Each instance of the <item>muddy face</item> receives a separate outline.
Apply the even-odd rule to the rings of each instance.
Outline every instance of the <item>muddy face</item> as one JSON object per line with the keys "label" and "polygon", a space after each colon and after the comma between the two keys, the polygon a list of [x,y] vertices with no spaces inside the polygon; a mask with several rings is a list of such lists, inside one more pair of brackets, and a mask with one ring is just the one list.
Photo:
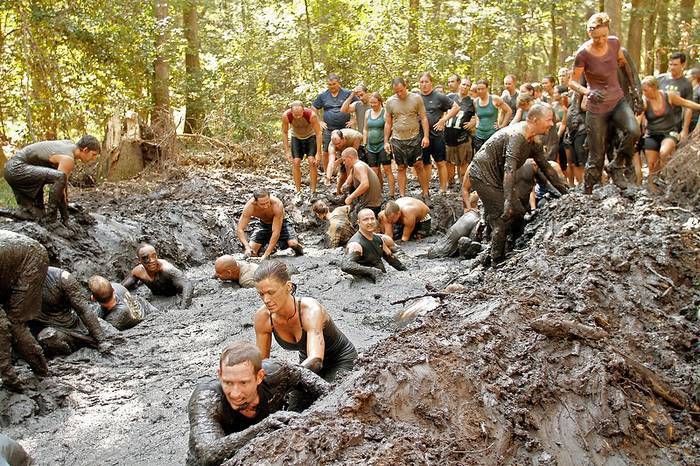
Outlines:
{"label": "muddy face", "polygon": [[255,200],[255,202],[256,206],[262,209],[268,210],[271,206],[271,201],[269,196],[265,196]]}
{"label": "muddy face", "polygon": [[266,278],[256,283],[256,287],[259,295],[268,310],[272,314],[278,312],[285,307],[291,297],[291,282],[283,283],[273,278]]}
{"label": "muddy face", "polygon": [[230,405],[236,410],[243,410],[252,405],[257,404],[259,400],[257,388],[264,378],[264,371],[261,369],[256,373],[252,364],[249,360],[232,366],[222,366],[219,371],[219,378],[221,382],[222,389]]}
{"label": "muddy face", "polygon": [[146,246],[148,247],[141,248],[138,253],[138,257],[140,262],[146,270],[150,273],[154,273],[158,271],[158,257],[156,252],[154,248],[150,246]]}

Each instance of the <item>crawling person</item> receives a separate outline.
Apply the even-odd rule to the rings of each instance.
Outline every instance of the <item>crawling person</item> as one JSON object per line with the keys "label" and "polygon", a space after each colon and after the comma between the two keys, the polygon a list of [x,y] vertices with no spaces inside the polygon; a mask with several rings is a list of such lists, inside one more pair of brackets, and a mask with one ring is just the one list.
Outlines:
{"label": "crawling person", "polygon": [[227,346],[221,354],[216,380],[199,383],[190,398],[187,409],[190,423],[189,448],[186,462],[187,466],[212,466],[222,464],[255,437],[275,431],[289,422],[298,413],[283,410],[287,395],[294,390],[301,390],[316,400],[329,391],[329,384],[315,374],[301,366],[262,358],[261,352],[255,344],[243,342],[234,342]]}
{"label": "crawling person", "polygon": [[41,312],[42,289],[48,267],[48,255],[46,249],[38,242],[26,236],[0,229],[0,375],[6,388],[21,390],[21,384],[12,365],[12,352],[13,348],[28,362],[33,372],[40,376],[48,375],[48,366],[41,347],[29,330],[26,322],[37,316]]}
{"label": "crawling person", "polygon": [[225,281],[230,281],[237,282],[242,288],[254,288],[255,284],[254,275],[259,265],[243,261],[238,261],[231,255],[223,255],[216,259],[215,264],[215,278]]}
{"label": "crawling person", "polygon": [[[243,246],[246,256],[258,256],[263,245],[268,244],[261,257],[265,260],[274,252],[279,243],[284,248],[291,248],[296,255],[303,255],[303,248],[296,238],[296,233],[292,225],[285,217],[284,205],[280,199],[269,194],[268,190],[260,188],[254,191],[253,196],[245,205],[237,227],[237,235]],[[244,230],[250,222],[251,218],[259,219],[259,225],[250,237],[250,242]]]}
{"label": "crawling person", "polygon": [[348,241],[347,251],[341,264],[341,271],[357,277],[364,277],[375,283],[381,273],[387,272],[381,259],[385,260],[397,270],[406,270],[405,266],[393,253],[384,236],[375,234],[376,218],[373,211],[369,209],[364,209],[358,213],[358,221],[359,231]]}
{"label": "crawling person", "polygon": [[[56,221],[59,210],[64,224],[68,223],[68,181],[77,160],[87,163],[95,159],[100,151],[100,143],[94,136],[85,135],[76,143],[67,140],[38,142],[27,146],[20,150],[4,165],[4,178],[12,189],[19,208],[13,211],[3,210],[3,215],[29,220],[47,219],[50,223]],[[48,211],[44,205],[44,188],[46,184],[51,184]]]}
{"label": "crawling person", "polygon": [[80,284],[74,276],[67,271],[56,267],[48,267],[43,287],[43,295],[41,311],[28,325],[37,333],[37,339],[47,355],[67,355],[83,347],[96,347],[101,352],[110,352],[111,344],[107,342],[97,316],[91,308],[89,301],[84,294]]}
{"label": "crawling person", "polygon": [[142,297],[133,295],[120,283],[112,282],[103,277],[98,275],[93,275],[88,281],[88,286],[92,294],[92,299],[96,301],[100,306],[100,312],[99,316],[118,330],[122,331],[133,327],[143,321],[146,315],[157,311],[158,310]]}
{"label": "crawling person", "polygon": [[264,358],[269,356],[273,337],[283,349],[298,352],[301,366],[314,372],[327,381],[332,382],[341,374],[352,369],[357,352],[353,344],[338,328],[326,308],[314,298],[306,297],[296,298],[296,285],[292,283],[286,264],[278,260],[262,262],[255,275],[256,287],[263,303],[254,316],[254,327],[256,335],[256,343]]}
{"label": "crawling person", "polygon": [[318,200],[312,206],[312,210],[318,219],[329,222],[328,228],[326,232],[325,242],[327,247],[334,248],[345,245],[355,232],[350,219],[350,206],[341,206],[336,208],[330,213],[329,208],[324,201]]}
{"label": "crawling person", "polygon": [[190,308],[193,294],[193,285],[185,276],[183,272],[166,260],[158,258],[155,248],[151,244],[144,243],[137,249],[137,256],[140,264],[133,269],[130,276],[121,283],[128,290],[134,290],[142,283],[146,285],[154,295],[163,296],[174,296],[180,294],[181,298],[179,304],[180,308]]}
{"label": "crawling person", "polygon": [[393,238],[399,237],[403,241],[408,241],[411,239],[421,239],[430,235],[431,229],[431,224],[430,209],[425,203],[418,199],[411,197],[402,197],[394,201],[389,201],[385,206],[378,216],[380,224],[385,234]]}
{"label": "crawling person", "polygon": [[447,230],[446,234],[435,243],[428,251],[428,258],[434,259],[450,257],[460,252],[464,253],[467,257],[471,257],[481,251],[481,246],[478,240],[480,235],[479,226],[481,219],[479,211],[475,209],[471,209],[466,212]]}

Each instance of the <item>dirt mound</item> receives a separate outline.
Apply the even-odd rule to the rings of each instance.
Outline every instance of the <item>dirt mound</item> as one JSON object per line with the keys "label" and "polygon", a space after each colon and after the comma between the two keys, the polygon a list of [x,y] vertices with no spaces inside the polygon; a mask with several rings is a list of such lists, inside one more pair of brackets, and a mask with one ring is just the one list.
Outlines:
{"label": "dirt mound", "polygon": [[688,207],[697,211],[700,210],[700,125],[693,133],[687,144],[676,152],[671,158],[667,165],[664,169],[662,174],[667,183],[667,187],[664,199],[677,205]]}
{"label": "dirt mound", "polygon": [[484,270],[474,261],[466,261],[460,279],[468,291],[445,300],[442,305],[404,330],[371,347],[362,357],[357,370],[332,394],[286,428],[250,443],[226,464],[495,464],[697,464],[700,458],[698,419],[700,376],[698,368],[698,323],[680,315],[697,316],[700,305],[700,221],[684,212],[660,204],[640,192],[635,199],[622,198],[613,186],[587,196],[572,194],[552,203],[528,226],[522,246],[501,268]]}

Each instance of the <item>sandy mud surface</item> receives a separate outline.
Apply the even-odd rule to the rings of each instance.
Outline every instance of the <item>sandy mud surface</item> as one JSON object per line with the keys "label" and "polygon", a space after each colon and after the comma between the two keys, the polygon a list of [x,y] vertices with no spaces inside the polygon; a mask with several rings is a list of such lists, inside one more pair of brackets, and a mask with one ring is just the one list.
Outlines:
{"label": "sandy mud surface", "polygon": [[[295,269],[300,295],[317,297],[361,353],[354,372],[288,427],[250,443],[226,464],[612,464],[697,464],[700,460],[698,311],[700,307],[700,215],[696,207],[679,207],[640,192],[626,196],[608,186],[588,197],[575,193],[553,202],[537,213],[506,263],[496,269],[484,269],[479,259],[426,259],[427,251],[436,238],[403,246],[409,271],[390,271],[376,284],[355,280],[338,269],[342,250],[320,250],[319,226],[307,217],[308,205],[294,206],[288,184],[266,178],[263,183],[284,200],[307,251],[303,257],[278,255]],[[239,252],[234,225],[258,175],[192,172],[185,178],[158,183],[107,185],[72,193],[79,206],[72,229],[51,232],[32,222],[0,222],[0,228],[22,231],[47,245],[52,262],[73,271],[83,281],[96,272],[120,281],[134,264],[135,248],[140,241],[152,241],[161,255],[184,269],[196,288],[191,309],[177,310],[174,300],[153,299],[160,311],[125,333],[111,356],[85,349],[50,361],[51,375],[38,382],[23,364],[18,369],[29,388],[22,395],[0,390],[0,430],[21,442],[40,464],[184,464],[189,426],[185,407],[195,383],[214,377],[219,350],[233,339],[253,340],[252,313],[261,304],[256,292],[212,280],[213,260],[218,254]],[[448,284],[453,292],[423,299],[424,308],[413,321],[397,323],[396,314],[417,302],[390,303],[444,289]],[[434,200],[437,223],[447,225],[462,213],[457,197]],[[273,344],[273,357],[296,359]]]}

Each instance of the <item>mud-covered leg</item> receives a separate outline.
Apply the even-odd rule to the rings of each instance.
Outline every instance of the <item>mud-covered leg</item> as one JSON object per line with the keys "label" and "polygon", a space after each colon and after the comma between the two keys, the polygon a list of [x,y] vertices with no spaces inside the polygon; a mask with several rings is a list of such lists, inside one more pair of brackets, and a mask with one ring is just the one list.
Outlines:
{"label": "mud-covered leg", "polygon": [[45,353],[50,356],[57,355],[67,355],[73,353],[70,337],[60,330],[53,327],[46,327],[36,336]]}
{"label": "mud-covered leg", "polygon": [[18,352],[29,364],[32,370],[36,375],[43,376],[48,375],[48,367],[47,362],[41,347],[33,336],[24,322],[10,322],[10,330],[15,342],[15,348]]}
{"label": "mud-covered leg", "polygon": [[12,390],[17,390],[21,389],[21,385],[12,364],[11,353],[11,343],[10,324],[4,311],[0,308],[0,376],[2,379],[4,386]]}

